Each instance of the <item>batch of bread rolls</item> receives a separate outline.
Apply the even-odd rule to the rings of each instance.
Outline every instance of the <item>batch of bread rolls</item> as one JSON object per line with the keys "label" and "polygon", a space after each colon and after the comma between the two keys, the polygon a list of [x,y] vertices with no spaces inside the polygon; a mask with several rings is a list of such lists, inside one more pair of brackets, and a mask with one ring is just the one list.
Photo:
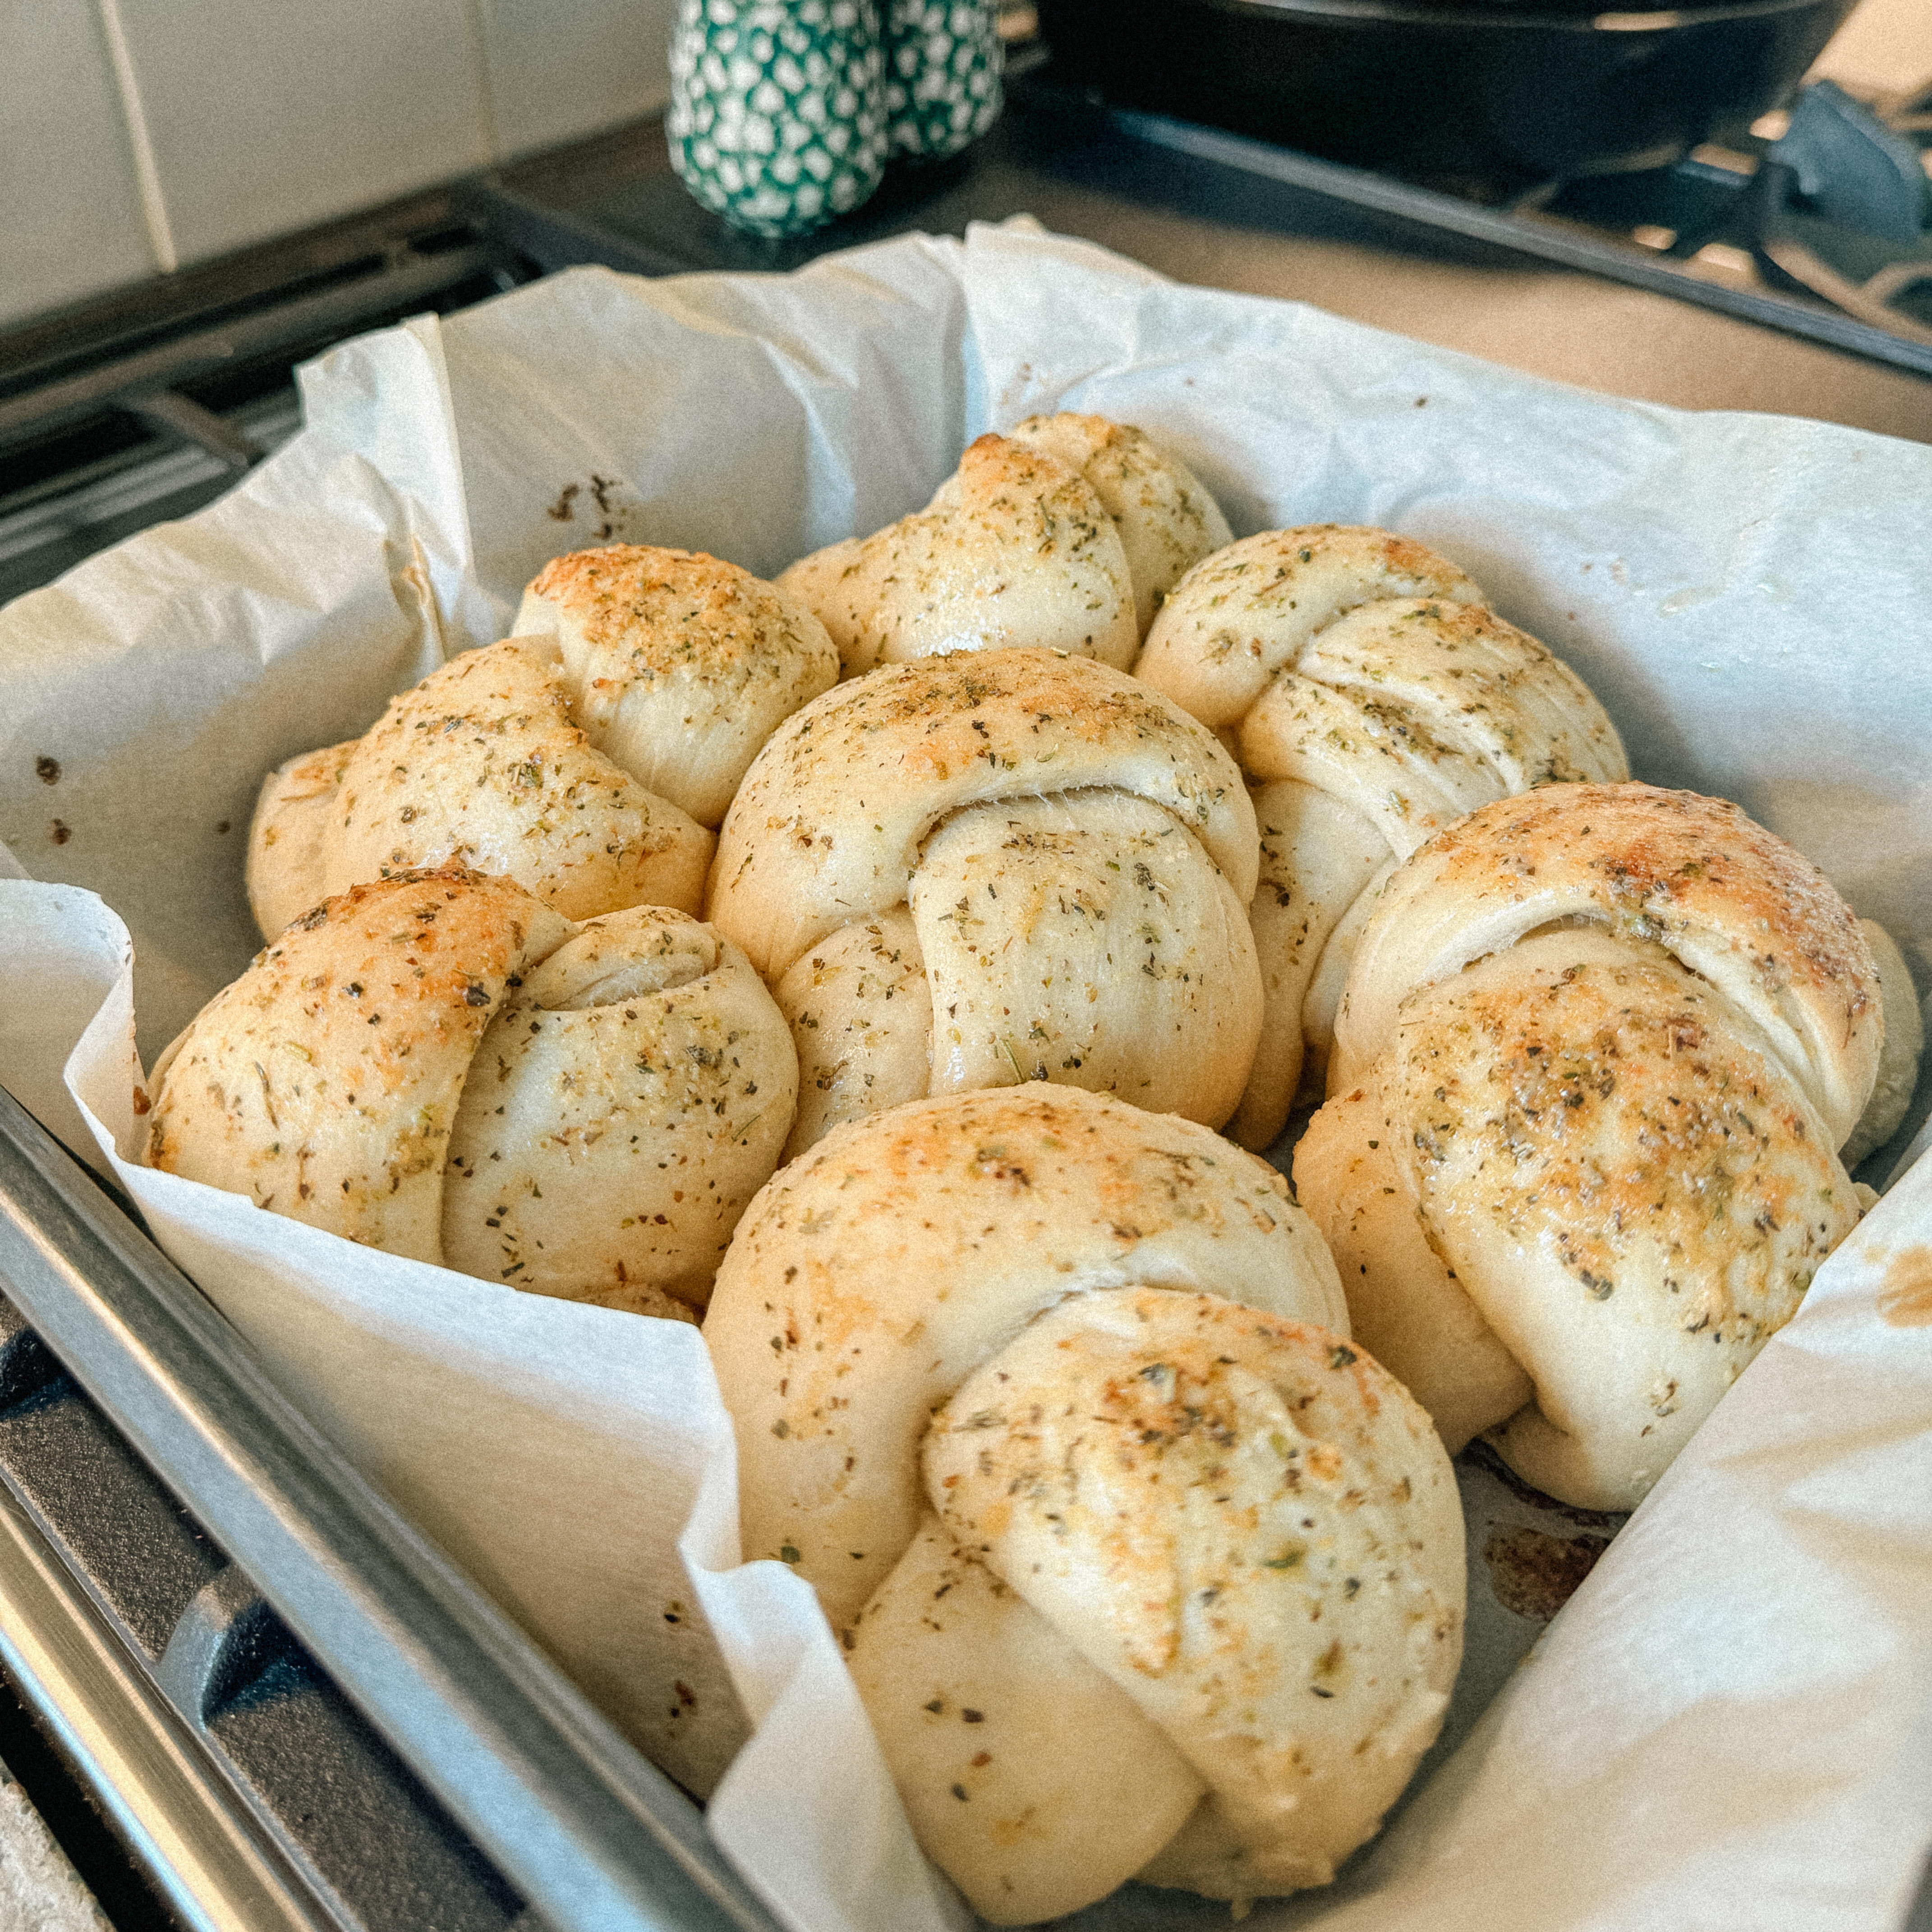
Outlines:
{"label": "batch of bread rolls", "polygon": [[[510,639],[463,654],[393,702],[361,740],[299,756],[266,778],[249,842],[248,886],[267,947],[165,1053],[152,1073],[149,1161],[340,1235],[518,1288],[703,1324],[739,1434],[744,1548],[808,1578],[839,1636],[922,1846],[988,1920],[1022,1924],[1078,1910],[1131,1878],[1238,1902],[1323,1882],[1376,1828],[1437,1732],[1462,1653],[1464,1539],[1450,1456],[1479,1435],[1527,1482],[1573,1505],[1632,1508],[1773,1331],[1862,1211],[1847,1167],[1903,1118],[1922,1041],[1904,962],[1807,860],[1724,802],[1632,783],[1617,733],[1581,680],[1444,558],[1388,532],[1330,526],[1232,536],[1202,484],[1136,429],[1061,415],[979,439],[924,512],[797,561],[772,584],[706,556],[623,544],[556,559],[531,584]],[[1310,1108],[1288,1182],[1261,1159]]]}

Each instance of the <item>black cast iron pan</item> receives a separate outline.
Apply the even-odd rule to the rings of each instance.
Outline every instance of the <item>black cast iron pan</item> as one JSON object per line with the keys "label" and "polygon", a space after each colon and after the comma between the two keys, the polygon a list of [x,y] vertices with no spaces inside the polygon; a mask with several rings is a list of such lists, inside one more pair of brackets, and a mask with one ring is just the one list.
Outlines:
{"label": "black cast iron pan", "polygon": [[1460,177],[1495,183],[1500,191],[1554,178],[1662,165],[1786,99],[1855,0],[1693,0],[1666,11],[1640,2],[1623,11],[1557,0],[1037,0],[1058,75],[1119,104],[1208,123],[1335,160],[1420,178]]}

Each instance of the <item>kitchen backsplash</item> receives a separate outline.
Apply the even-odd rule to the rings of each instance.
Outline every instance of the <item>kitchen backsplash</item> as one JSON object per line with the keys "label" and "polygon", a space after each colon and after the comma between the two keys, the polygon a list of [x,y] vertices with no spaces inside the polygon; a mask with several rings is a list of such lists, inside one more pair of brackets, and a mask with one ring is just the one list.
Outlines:
{"label": "kitchen backsplash", "polygon": [[583,136],[652,111],[668,98],[667,46],[673,0],[0,0],[0,324],[387,200],[482,166]]}

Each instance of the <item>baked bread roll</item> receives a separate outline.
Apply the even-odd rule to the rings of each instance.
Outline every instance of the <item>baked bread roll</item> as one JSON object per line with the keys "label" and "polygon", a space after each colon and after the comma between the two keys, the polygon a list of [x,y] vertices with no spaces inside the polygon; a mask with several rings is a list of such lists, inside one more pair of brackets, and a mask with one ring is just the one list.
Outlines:
{"label": "baked bread roll", "polygon": [[1859,1218],[1857,1193],[1833,1150],[1862,1113],[1879,1068],[1882,1018],[1871,955],[1856,921],[1821,873],[1728,803],[1632,784],[1551,787],[1484,807],[1417,852],[1390,879],[1360,938],[1336,1026],[1336,1094],[1315,1118],[1294,1157],[1298,1192],[1336,1251],[1358,1336],[1431,1412],[1451,1450],[1481,1430],[1526,1479],[1566,1502],[1606,1510],[1634,1508],[1730,1383],[1796,1310],[1817,1267]]}
{"label": "baked bread roll", "polygon": [[844,676],[860,675],[880,664],[965,650],[1042,647],[1090,656],[1126,669],[1160,598],[1192,562],[1230,539],[1226,522],[1212,499],[1185,466],[1162,453],[1138,430],[1096,417],[1065,414],[1028,418],[1006,436],[986,434],[973,443],[925,510],[866,537],[851,538],[800,560],[778,580],[817,612],[836,640]]}
{"label": "baked bread roll", "polygon": [[265,782],[250,830],[247,884],[259,926],[268,938],[326,897],[392,873],[455,862],[510,876],[568,918],[584,919],[640,903],[699,911],[716,826],[750,758],[781,718],[835,681],[837,658],[815,617],[783,592],[716,559],[676,550],[620,546],[555,559],[530,586],[512,640],[460,655],[396,700],[363,739],[292,759]]}
{"label": "baked bread roll", "polygon": [[1437,1731],[1460,1655],[1464,1588],[1462,1528],[1452,1471],[1423,1413],[1346,1336],[1334,1264],[1276,1172],[1199,1127],[1077,1090],[1033,1088],[925,1101],[843,1128],[774,1179],[748,1210],[722,1269],[705,1330],[738,1435],[745,1551],[790,1563],[812,1583],[845,1643],[856,1680],[922,1846],[994,1923],[1024,1923],[1079,1910],[1132,1876],[1238,1900],[1319,1882],[1374,1829]]}
{"label": "baked bread roll", "polygon": [[1388,872],[1442,827],[1489,800],[1556,781],[1624,779],[1628,768],[1614,728],[1580,680],[1540,644],[1484,608],[1478,587],[1456,566],[1418,544],[1378,530],[1327,526],[1263,533],[1233,544],[1196,566],[1173,591],[1154,623],[1136,673],[1233,742],[1254,790],[1263,852],[1260,885],[1250,908],[1267,992],[1263,1046],[1230,1134],[1248,1147],[1268,1147],[1281,1132],[1299,1089],[1322,1084],[1334,1010],[1359,926]]}
{"label": "baked bread roll", "polygon": [[714,840],[689,814],[647,791],[593,746],[576,722],[554,640],[519,638],[462,654],[392,701],[382,719],[362,739],[290,760],[265,781],[250,828],[247,880],[251,906],[264,937],[272,938],[323,899],[383,877],[454,863],[512,878],[567,919],[584,919],[638,903],[661,903],[695,914]]}
{"label": "baked bread roll", "polygon": [[1232,533],[1217,503],[1186,465],[1136,428],[1094,415],[1064,412],[1027,418],[1008,432],[1011,441],[1050,456],[1077,472],[1091,486],[1120,537],[1134,592],[1136,628],[1143,638],[1166,595],[1194,565],[1232,541]]}
{"label": "baked bread roll", "polygon": [[626,544],[570,554],[549,562],[526,589],[512,634],[554,634],[560,647],[578,718],[592,745],[650,791],[715,831],[755,752],[786,716],[832,685],[838,674],[838,655],[820,621],[794,596],[716,557],[678,550]]}
{"label": "baked bread roll", "polygon": [[1259,982],[1244,906],[1254,887],[1256,846],[1252,811],[1233,762],[1208,732],[1127,675],[1089,660],[1017,650],[888,666],[829,692],[783,724],[754,762],[721,834],[710,914],[771,984],[800,1048],[802,1102],[788,1159],[837,1123],[918,1096],[1040,1079],[1118,1093],[1139,1105],[1217,1126],[1239,1099],[1261,1022]]}
{"label": "baked bread roll", "polygon": [[367,1245],[535,1292],[683,1318],[702,1304],[739,1214],[777,1163],[796,1097],[796,1060],[782,1016],[740,951],[687,914],[637,907],[576,927],[508,880],[453,869],[403,874],[332,898],[288,928],[165,1051],[152,1077],[148,1162]]}

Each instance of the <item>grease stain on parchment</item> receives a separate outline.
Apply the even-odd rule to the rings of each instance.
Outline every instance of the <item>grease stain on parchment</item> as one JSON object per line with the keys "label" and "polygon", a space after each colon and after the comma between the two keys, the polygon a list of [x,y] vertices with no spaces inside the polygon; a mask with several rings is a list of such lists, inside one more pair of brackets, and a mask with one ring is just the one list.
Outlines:
{"label": "grease stain on parchment", "polygon": [[1892,1326],[1904,1328],[1932,1326],[1932,1245],[1920,1244],[1900,1250],[1887,1264],[1876,1300],[1880,1317]]}
{"label": "grease stain on parchment", "polygon": [[1609,1546],[1609,1538],[1588,1534],[1568,1538],[1556,1537],[1526,1526],[1492,1533],[1482,1552],[1496,1599],[1503,1608],[1522,1618],[1546,1622],[1553,1618]]}

